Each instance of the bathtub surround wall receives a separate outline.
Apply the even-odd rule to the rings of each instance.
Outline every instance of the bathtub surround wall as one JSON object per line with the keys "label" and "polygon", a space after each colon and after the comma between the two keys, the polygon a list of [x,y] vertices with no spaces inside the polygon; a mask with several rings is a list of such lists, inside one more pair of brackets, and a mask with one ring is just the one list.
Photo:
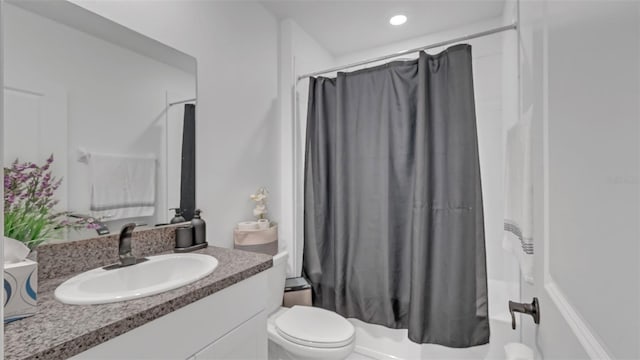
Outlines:
{"label": "bathtub surround wall", "polygon": [[[502,138],[499,149],[494,146],[490,147],[500,154],[500,158],[505,159],[506,138],[508,129],[519,120],[519,102],[520,98],[518,52],[518,31],[511,31],[502,33],[502,37],[496,38],[501,44],[494,46],[497,51],[494,56],[501,59],[491,59],[500,63],[500,67],[489,74],[488,78],[501,81],[501,85],[494,85],[492,81],[484,81],[481,88],[499,87],[500,91],[487,98],[486,108],[490,108],[493,100],[501,107],[501,130]],[[488,244],[489,272],[489,278],[495,281],[494,285],[503,288],[495,293],[504,294],[490,305],[494,313],[499,314],[503,320],[509,321],[509,315],[506,311],[508,299],[520,298],[520,284],[519,265],[516,258],[505,252],[502,246],[498,246],[500,242],[496,241]],[[507,1],[503,8],[502,23],[506,24],[513,23],[518,21],[517,7],[515,2]],[[490,174],[486,174],[491,177],[493,186],[500,186],[500,190],[493,190],[493,196],[500,194],[500,204],[494,204],[495,211],[501,210],[504,218],[504,177],[499,179]],[[485,125],[491,135],[484,138],[488,141],[497,136],[499,130]],[[504,175],[504,159],[495,170]],[[485,115],[483,124],[489,125],[491,117]],[[491,223],[492,229],[498,224],[495,218]]]}
{"label": "bathtub surround wall", "polygon": [[[127,2],[126,6],[119,2],[79,0],[72,2],[109,19],[195,57],[198,62],[197,84],[198,94],[196,113],[198,128],[196,136],[197,166],[196,181],[197,207],[201,208],[208,224],[207,239],[210,245],[233,247],[233,228],[237,222],[251,217],[251,203],[249,196],[259,185],[271,189],[279,189],[279,176],[277,162],[280,149],[280,126],[277,103],[278,89],[277,85],[278,25],[275,17],[259,4],[248,2],[186,1],[153,1]],[[280,202],[275,190],[269,204],[269,219],[280,221]]]}
{"label": "bathtub surround wall", "polygon": [[393,328],[408,328],[408,338],[417,343],[433,343],[453,347],[466,347],[488,343],[489,335],[484,227],[471,60],[471,45],[455,45],[436,55],[420,54],[418,60],[393,62],[355,72],[339,73],[337,78],[311,78],[310,83],[305,172],[305,243],[303,267],[314,288],[314,304],[337,312],[342,315]]}

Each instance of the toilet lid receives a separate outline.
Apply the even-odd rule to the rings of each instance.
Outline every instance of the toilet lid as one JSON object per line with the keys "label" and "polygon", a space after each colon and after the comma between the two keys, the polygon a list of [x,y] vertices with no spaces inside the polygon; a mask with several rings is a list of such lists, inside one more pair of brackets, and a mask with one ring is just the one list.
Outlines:
{"label": "toilet lid", "polygon": [[294,306],[274,320],[276,329],[281,336],[290,341],[298,344],[312,347],[331,348],[346,346],[353,341],[355,331],[353,325],[343,317],[333,312],[318,308],[306,306]]}

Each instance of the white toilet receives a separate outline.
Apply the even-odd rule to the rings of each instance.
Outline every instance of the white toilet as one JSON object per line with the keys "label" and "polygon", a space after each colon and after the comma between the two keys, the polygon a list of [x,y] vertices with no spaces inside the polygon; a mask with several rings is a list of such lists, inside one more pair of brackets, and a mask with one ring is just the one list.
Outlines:
{"label": "white toilet", "polygon": [[355,330],[352,324],[341,316],[333,312],[319,308],[304,306],[295,306],[291,308],[281,307],[284,289],[286,274],[285,270],[288,256],[288,252],[281,252],[273,257],[273,268],[268,271],[269,297],[267,307],[268,315],[269,360],[313,360],[317,359],[338,360],[345,359],[352,353],[355,346]]}

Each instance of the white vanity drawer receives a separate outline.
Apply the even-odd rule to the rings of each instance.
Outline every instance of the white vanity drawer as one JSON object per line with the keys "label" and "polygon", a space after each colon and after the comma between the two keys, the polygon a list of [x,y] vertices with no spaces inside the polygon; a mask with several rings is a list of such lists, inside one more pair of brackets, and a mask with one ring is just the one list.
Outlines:
{"label": "white vanity drawer", "polygon": [[251,319],[242,324],[195,355],[193,359],[197,360],[222,359],[266,359],[268,344],[266,325],[266,312],[262,311]]}

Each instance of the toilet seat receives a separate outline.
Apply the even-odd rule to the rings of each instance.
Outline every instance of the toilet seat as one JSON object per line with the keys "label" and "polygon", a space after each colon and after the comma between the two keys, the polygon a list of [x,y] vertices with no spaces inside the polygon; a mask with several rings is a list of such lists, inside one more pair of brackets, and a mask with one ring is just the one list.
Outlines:
{"label": "toilet seat", "polygon": [[304,306],[294,306],[275,319],[275,327],[278,334],[288,341],[300,345],[317,348],[338,348],[346,346],[353,342],[355,335],[355,329],[351,323],[341,316],[333,312],[319,308]]}

